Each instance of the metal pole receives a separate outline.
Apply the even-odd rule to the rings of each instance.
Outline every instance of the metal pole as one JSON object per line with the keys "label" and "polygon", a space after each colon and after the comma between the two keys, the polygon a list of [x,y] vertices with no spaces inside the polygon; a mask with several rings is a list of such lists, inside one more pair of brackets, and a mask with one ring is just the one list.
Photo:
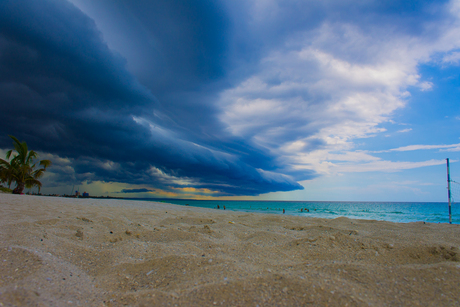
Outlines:
{"label": "metal pole", "polygon": [[449,218],[449,224],[452,224],[451,204],[451,196],[450,181],[451,183],[450,176],[449,159],[449,158],[446,159],[447,163],[447,176],[448,190],[448,194]]}

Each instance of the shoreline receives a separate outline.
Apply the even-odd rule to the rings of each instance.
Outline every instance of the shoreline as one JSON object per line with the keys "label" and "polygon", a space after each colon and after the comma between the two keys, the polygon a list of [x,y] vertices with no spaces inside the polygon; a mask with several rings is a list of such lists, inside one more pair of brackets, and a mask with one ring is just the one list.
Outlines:
{"label": "shoreline", "polygon": [[[429,223],[449,223],[448,208],[447,203],[435,202],[353,202],[344,201],[340,202],[292,201],[250,201],[234,200],[230,201],[212,200],[172,200],[168,203],[184,206],[194,206],[203,208],[218,209],[219,204],[221,209],[226,206],[227,210],[240,212],[270,214],[282,214],[307,217],[333,219],[340,217],[346,217],[351,219],[364,220],[386,221],[400,223],[424,222]],[[460,224],[460,211],[454,208],[452,211],[452,220],[453,224]],[[142,199],[131,198],[126,200],[142,201]]]}
{"label": "shoreline", "polygon": [[[101,196],[78,196],[58,195],[24,194],[31,196],[58,197],[74,199],[100,199],[104,200],[117,199],[128,201],[156,203],[165,203],[173,205],[186,206],[211,209],[226,209],[230,211],[251,213],[274,214],[282,214],[318,218],[334,219],[340,217],[344,217],[359,220],[367,220],[384,221],[400,223],[425,222],[428,223],[449,223],[448,208],[448,202],[418,202],[374,201],[296,201],[262,200],[207,200],[185,199],[155,198],[132,198]],[[460,224],[460,211],[453,206],[452,213],[452,224]],[[331,206],[338,205],[352,206],[367,205],[359,210],[344,210],[344,208],[338,207],[327,208],[327,205]],[[399,207],[395,212],[380,208],[376,210],[381,205],[395,205]],[[277,204],[279,208],[267,208],[272,204]],[[256,208],[247,205],[255,202]],[[297,204],[296,208],[290,207],[291,204]],[[424,206],[429,209],[419,210]],[[403,206],[413,206],[413,208],[407,208]],[[261,207],[256,206],[261,204],[265,205]],[[394,213],[400,214],[395,216]],[[282,211],[286,208],[286,212]]]}
{"label": "shoreline", "polygon": [[340,305],[359,306],[370,305],[381,306],[390,305],[451,306],[460,303],[460,295],[457,288],[460,277],[460,225],[436,224],[419,222],[403,223],[343,218],[327,219],[263,213],[259,214],[227,210],[218,210],[148,201],[133,201],[126,199],[66,198],[22,195],[0,194],[0,262],[0,302],[17,306],[41,305],[52,306],[141,306],[145,305],[212,306],[258,305],[271,306]]}

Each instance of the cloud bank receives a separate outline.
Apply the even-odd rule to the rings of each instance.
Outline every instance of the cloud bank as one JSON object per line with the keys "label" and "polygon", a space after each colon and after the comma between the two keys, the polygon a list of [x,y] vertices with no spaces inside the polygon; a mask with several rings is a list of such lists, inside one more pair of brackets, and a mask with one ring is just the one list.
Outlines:
{"label": "cloud bank", "polygon": [[[50,153],[66,162],[56,164],[53,170],[56,182],[69,184],[90,181],[124,182],[131,184],[146,184],[165,190],[181,187],[196,187],[216,190],[225,195],[253,195],[280,190],[288,191],[303,188],[287,175],[267,176],[270,172],[276,174],[277,166],[269,153],[240,138],[219,134],[219,126],[213,134],[212,111],[200,112],[206,105],[186,109],[188,104],[195,106],[193,101],[186,101],[181,105],[173,105],[180,102],[164,98],[178,87],[184,91],[210,78],[218,78],[222,69],[220,61],[209,61],[208,56],[218,58],[222,48],[214,39],[219,35],[214,29],[202,34],[214,20],[195,24],[193,20],[186,21],[183,27],[200,34],[188,38],[188,47],[183,40],[180,47],[192,50],[200,45],[204,52],[174,54],[178,49],[176,37],[166,44],[161,54],[170,56],[168,72],[184,78],[184,84],[173,84],[176,76],[171,76],[171,90],[156,93],[163,101],[164,107],[147,87],[139,82],[137,77],[127,70],[126,59],[108,46],[93,20],[72,4],[64,1],[2,1],[0,17],[0,56],[2,107],[0,118],[1,146],[6,149],[10,144],[7,133],[27,140],[31,148]],[[187,14],[203,14],[202,18],[209,18],[213,12],[203,1]],[[185,73],[175,71],[181,60],[189,65]],[[179,16],[172,16],[162,26],[175,21]],[[161,73],[161,68],[149,83],[154,83]],[[188,29],[192,23],[197,29]],[[182,102],[185,96],[175,98]],[[169,1],[161,5],[170,6]],[[201,97],[194,97],[201,102]]]}

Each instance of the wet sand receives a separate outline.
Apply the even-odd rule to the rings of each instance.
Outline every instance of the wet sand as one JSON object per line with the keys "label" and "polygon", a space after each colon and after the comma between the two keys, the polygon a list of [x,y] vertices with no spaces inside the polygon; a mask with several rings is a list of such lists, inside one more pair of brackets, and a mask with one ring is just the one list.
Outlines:
{"label": "wet sand", "polygon": [[188,207],[158,203],[122,200],[76,199],[0,194],[0,306],[258,306],[460,306],[460,225],[412,223],[408,224],[340,218],[332,220],[281,215],[256,214]]}

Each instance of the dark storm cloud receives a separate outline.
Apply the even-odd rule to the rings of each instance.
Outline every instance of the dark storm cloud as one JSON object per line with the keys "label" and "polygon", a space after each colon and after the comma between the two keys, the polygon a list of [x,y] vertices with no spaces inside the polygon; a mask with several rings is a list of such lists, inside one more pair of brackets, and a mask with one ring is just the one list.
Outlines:
{"label": "dark storm cloud", "polygon": [[[6,84],[18,81],[28,81],[24,84],[42,96],[56,94],[47,102],[55,103],[49,107],[71,108],[91,106],[94,98],[98,98],[98,106],[110,103],[111,108],[115,107],[117,102],[123,104],[128,100],[135,100],[139,103],[149,101],[153,98],[124,68],[124,59],[113,54],[102,41],[102,35],[97,30],[93,21],[79,12],[70,4],[66,2],[44,1],[20,1],[2,1],[1,8],[0,29],[2,34],[1,47],[2,52],[1,75],[1,81]],[[95,96],[93,97],[78,96],[82,91]]]}
{"label": "dark storm cloud", "polygon": [[105,34],[112,45],[129,59],[130,65],[142,82],[157,92],[169,92],[175,89],[192,89],[197,86],[202,86],[203,81],[216,79],[225,74],[224,66],[226,61],[227,49],[227,33],[228,21],[222,7],[215,1],[159,0],[155,1],[102,0],[96,2],[82,0],[77,2],[90,6],[100,20],[102,15],[108,15],[110,19],[110,26],[106,29]]}
{"label": "dark storm cloud", "polygon": [[228,46],[230,38],[230,23],[229,18],[224,11],[224,7],[217,1],[196,1],[174,0],[144,1],[110,0],[94,1],[79,0],[74,2],[87,8],[89,16],[97,16],[101,28],[104,29],[104,36],[112,47],[129,60],[127,65],[141,83],[151,90],[158,99],[159,103],[157,110],[167,117],[168,122],[162,124],[172,128],[183,129],[187,135],[203,142],[210,136],[209,142],[215,143],[213,137],[221,138],[224,128],[217,118],[216,98],[223,85],[228,82],[226,75],[229,69],[230,50]]}
{"label": "dark storm cloud", "polygon": [[[225,76],[226,24],[222,9],[211,1],[179,1],[113,2],[125,10],[146,29],[139,39],[150,45],[141,52],[157,51],[145,60],[152,68],[137,69],[136,78],[126,67],[124,57],[109,49],[94,21],[68,2],[49,0],[37,1],[16,0],[0,2],[0,93],[1,97],[0,130],[0,148],[8,148],[12,145],[7,133],[27,142],[31,148],[55,155],[53,159],[63,159],[47,179],[57,184],[99,181],[147,185],[169,191],[183,187],[207,188],[225,195],[255,195],[268,192],[301,189],[300,185],[290,177],[276,173],[281,167],[267,151],[245,140],[230,136],[215,118],[216,111],[209,102],[217,96],[217,89]],[[313,177],[307,171],[303,179]],[[203,89],[208,89],[207,94],[202,94]]]}

